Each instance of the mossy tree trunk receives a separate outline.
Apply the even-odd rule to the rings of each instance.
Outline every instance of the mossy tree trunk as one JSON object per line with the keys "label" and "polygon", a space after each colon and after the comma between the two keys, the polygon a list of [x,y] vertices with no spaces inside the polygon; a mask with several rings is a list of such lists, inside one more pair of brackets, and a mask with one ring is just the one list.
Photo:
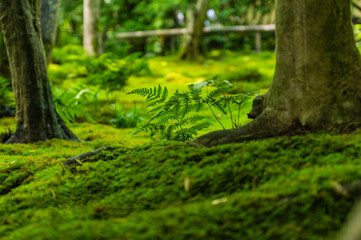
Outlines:
{"label": "mossy tree trunk", "polygon": [[41,32],[47,63],[49,64],[51,60],[52,50],[56,37],[57,31],[59,12],[59,4],[60,0],[42,0],[41,3],[40,19],[41,25]]}
{"label": "mossy tree trunk", "polygon": [[99,21],[100,19],[100,7],[101,3],[100,0],[84,0],[83,17],[84,30],[83,39],[83,46],[86,52],[89,56],[93,56],[98,55],[102,53],[102,38]]}
{"label": "mossy tree trunk", "polygon": [[209,146],[239,141],[297,133],[299,131],[310,131],[325,130],[342,127],[350,123],[361,122],[361,64],[360,55],[355,45],[351,23],[350,0],[289,0],[276,2],[276,68],[273,81],[267,94],[263,96],[256,106],[259,110],[254,114],[255,120],[249,124],[239,129],[214,132],[203,136],[195,141],[199,144]]}
{"label": "mossy tree trunk", "polygon": [[16,113],[17,129],[13,136],[9,139],[7,143],[28,143],[38,141],[45,141],[52,138],[57,138],[71,140],[79,140],[63,123],[56,111],[53,102],[52,95],[48,79],[45,59],[42,45],[40,29],[40,0],[0,0],[0,25],[4,39],[8,56],[12,79],[12,84],[16,102]]}
{"label": "mossy tree trunk", "polygon": [[188,8],[186,18],[187,16],[187,33],[183,37],[180,48],[180,52],[179,54],[181,59],[193,60],[198,58],[201,54],[205,54],[205,49],[203,41],[203,33],[204,23],[206,19],[209,2],[209,0],[198,0],[196,6],[194,4],[190,4]]}

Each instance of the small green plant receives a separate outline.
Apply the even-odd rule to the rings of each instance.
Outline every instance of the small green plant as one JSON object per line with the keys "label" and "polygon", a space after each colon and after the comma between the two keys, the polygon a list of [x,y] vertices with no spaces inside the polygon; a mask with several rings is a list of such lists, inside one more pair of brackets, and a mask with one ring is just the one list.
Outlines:
{"label": "small green plant", "polygon": [[[134,134],[142,132],[149,133],[151,137],[159,133],[161,139],[181,141],[186,141],[194,138],[200,130],[208,128],[211,124],[206,117],[199,114],[200,110],[208,108],[221,126],[225,131],[225,127],[215,113],[216,110],[226,115],[229,114],[233,129],[234,128],[240,127],[240,111],[243,104],[249,100],[252,95],[251,93],[234,95],[226,95],[227,89],[233,86],[227,81],[221,81],[216,78],[197,84],[188,86],[189,90],[181,93],[178,89],[172,96],[168,98],[168,88],[159,86],[147,89],[148,88],[135,89],[127,94],[136,94],[146,98],[148,103],[147,107],[150,108],[149,112],[153,114],[147,123],[136,130]],[[215,88],[204,96],[202,89],[209,86]],[[232,110],[233,104],[237,105],[238,114],[235,116]]]}
{"label": "small green plant", "polygon": [[14,130],[9,127],[8,128],[4,130],[4,131],[0,133],[0,143],[4,143],[14,134]]}
{"label": "small green plant", "polygon": [[13,115],[14,111],[14,106],[15,106],[13,94],[11,88],[11,82],[4,78],[3,79],[0,75],[0,117]]}
{"label": "small green plant", "polygon": [[122,60],[116,58],[111,54],[104,54],[97,58],[89,58],[84,60],[84,64],[89,74],[86,79],[86,83],[89,85],[93,85],[97,86],[101,89],[111,92],[117,90],[121,90],[124,86],[129,77],[133,75],[138,75],[142,73],[151,74],[151,72],[147,61],[145,58],[139,59],[140,53],[135,53]]}
{"label": "small green plant", "polygon": [[136,105],[134,105],[134,107],[132,111],[130,113],[126,114],[125,113],[121,111],[121,107],[119,103],[116,103],[115,106],[115,118],[111,120],[112,125],[117,128],[133,128],[137,126],[142,120],[141,116],[137,113],[136,109]]}
{"label": "small green plant", "polygon": [[[152,110],[148,111],[153,114],[149,121],[144,125],[136,130],[134,134],[142,132],[150,133],[151,137],[160,132],[160,137],[163,139],[181,141],[186,141],[193,138],[197,133],[199,131],[205,128],[209,127],[210,123],[204,121],[205,117],[198,115],[189,116],[191,112],[197,112],[200,110],[200,106],[197,101],[197,100],[192,97],[190,92],[181,93],[177,90],[168,100],[168,90],[165,86],[164,90],[160,85],[157,87],[146,89],[148,88],[136,89],[127,94],[137,94],[141,96],[146,97],[146,101],[150,103],[146,106]],[[193,124],[193,127],[188,125]]]}
{"label": "small green plant", "polygon": [[81,117],[85,118],[88,122],[95,123],[95,121],[90,115],[87,109],[91,98],[93,104],[96,103],[97,97],[97,93],[93,94],[90,89],[81,89],[75,93],[69,91],[59,92],[55,91],[54,102],[56,108],[59,115],[63,121],[67,123],[74,122],[77,117]]}

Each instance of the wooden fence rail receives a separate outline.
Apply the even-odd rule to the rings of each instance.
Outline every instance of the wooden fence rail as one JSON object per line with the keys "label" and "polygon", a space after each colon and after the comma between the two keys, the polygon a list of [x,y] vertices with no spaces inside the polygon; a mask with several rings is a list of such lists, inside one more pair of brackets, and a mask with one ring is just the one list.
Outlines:
{"label": "wooden fence rail", "polygon": [[[204,27],[203,31],[206,34],[218,33],[227,32],[255,32],[256,34],[255,40],[256,50],[261,51],[262,42],[261,33],[264,32],[270,32],[275,31],[275,27],[274,23],[269,25],[248,25],[226,26],[220,26]],[[117,39],[138,38],[148,37],[155,36],[164,37],[169,36],[182,35],[186,34],[188,30],[185,28],[179,28],[177,29],[155,30],[130,32],[118,33],[116,36]]]}

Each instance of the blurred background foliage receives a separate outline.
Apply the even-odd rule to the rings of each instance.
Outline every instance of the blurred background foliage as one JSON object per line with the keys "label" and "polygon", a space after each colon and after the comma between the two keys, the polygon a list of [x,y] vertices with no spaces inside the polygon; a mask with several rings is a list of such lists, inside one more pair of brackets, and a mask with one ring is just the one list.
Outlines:
{"label": "blurred background foliage", "polygon": [[[158,37],[153,37],[137,39],[121,40],[116,40],[116,33],[124,32],[178,28],[185,28],[186,11],[188,6],[196,1],[178,0],[106,0],[102,2],[101,11],[101,19],[100,23],[105,44],[105,51],[111,51],[121,56],[125,56],[130,53],[135,52],[140,52],[150,55],[155,55],[175,53],[178,48],[181,37],[177,36],[170,41],[167,41],[163,49],[161,49],[162,39]],[[274,23],[274,0],[211,0],[206,25],[243,25],[270,24]],[[61,3],[61,16],[57,46],[60,47],[69,44],[80,44],[82,40],[82,12],[83,6],[82,1],[63,0]],[[207,48],[211,49],[216,48],[226,48],[231,50],[252,49],[253,40],[238,33],[233,34],[213,35],[206,37]],[[265,34],[265,38],[263,42],[265,49],[271,50],[274,46],[274,33]],[[172,50],[171,41],[175,44]]]}
{"label": "blurred background foliage", "polygon": [[[217,75],[223,80],[227,80],[234,86],[228,93],[237,94],[257,91],[261,94],[266,92],[272,80],[275,64],[275,32],[262,32],[262,52],[255,53],[255,33],[246,33],[240,32],[208,34],[204,36],[204,44],[208,54],[193,62],[179,60],[177,56],[183,36],[154,37],[117,39],[117,33],[137,31],[180,28],[187,28],[187,8],[192,4],[196,4],[197,0],[101,0],[99,28],[103,41],[104,54],[94,57],[87,56],[83,48],[83,1],[61,0],[57,34],[51,62],[48,69],[54,97],[59,113],[66,122],[95,122],[107,124],[120,128],[133,128],[147,118],[146,104],[139,97],[126,95],[131,89],[142,87],[148,88],[160,84],[167,87],[172,92],[186,90],[188,84],[195,84],[211,79]],[[204,26],[258,25],[275,23],[275,15],[274,0],[210,0]],[[0,33],[0,117],[14,116],[14,101],[11,88],[9,71],[4,43]],[[361,10],[352,8],[356,43],[361,47]],[[242,125],[248,122],[246,115],[252,103],[248,102],[242,112]],[[226,122],[225,117],[217,113],[220,120]],[[203,113],[210,117],[210,113]],[[361,4],[361,0],[355,1]]]}

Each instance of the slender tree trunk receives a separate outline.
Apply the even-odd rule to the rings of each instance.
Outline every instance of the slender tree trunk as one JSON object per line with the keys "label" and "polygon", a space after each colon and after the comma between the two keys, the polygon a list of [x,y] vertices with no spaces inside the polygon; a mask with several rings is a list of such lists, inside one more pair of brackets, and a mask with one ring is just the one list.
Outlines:
{"label": "slender tree trunk", "polygon": [[[6,49],[3,40],[3,38],[0,33],[0,74],[5,75],[3,76],[8,76],[10,73],[8,61],[6,53]],[[1,34],[1,30],[0,32]]]}
{"label": "slender tree trunk", "polygon": [[196,143],[208,146],[232,142],[297,133],[299,131],[309,131],[326,130],[334,128],[339,128],[348,124],[361,121],[361,62],[360,55],[355,45],[351,23],[350,0],[289,0],[285,1],[277,1],[276,10],[276,68],[273,82],[268,91],[255,107],[259,109],[253,116],[255,120],[240,129],[214,132],[200,137]]}
{"label": "slender tree trunk", "polygon": [[183,37],[180,49],[180,58],[190,60],[197,59],[200,55],[205,53],[205,48],[203,42],[203,33],[204,23],[206,19],[209,2],[209,0],[198,0],[196,6],[192,5],[189,6],[187,12],[187,33]]}
{"label": "slender tree trunk", "polygon": [[46,63],[43,50],[40,31],[40,0],[0,0],[0,25],[3,35],[7,51],[12,78],[12,82],[16,103],[16,114],[17,128],[15,133],[8,141],[8,143],[28,143],[38,141],[45,141],[52,138],[56,138],[72,140],[79,140],[63,123],[56,111],[53,102],[52,95],[47,75]]}
{"label": "slender tree trunk", "polygon": [[92,56],[102,54],[102,37],[99,25],[100,13],[100,0],[84,0],[83,24],[84,24],[83,46],[86,51],[88,55]]}
{"label": "slender tree trunk", "polygon": [[53,47],[55,42],[57,31],[59,12],[59,4],[60,0],[42,0],[41,3],[40,19],[41,25],[41,31],[42,39],[46,56],[47,63],[49,64],[51,60],[52,50]]}

